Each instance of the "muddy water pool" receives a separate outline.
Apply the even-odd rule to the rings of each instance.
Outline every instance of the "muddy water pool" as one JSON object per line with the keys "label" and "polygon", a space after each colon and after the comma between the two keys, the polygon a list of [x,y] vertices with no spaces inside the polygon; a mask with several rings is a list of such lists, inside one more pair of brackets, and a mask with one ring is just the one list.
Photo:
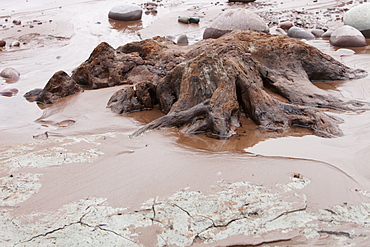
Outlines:
{"label": "muddy water pool", "polygon": [[[370,110],[359,113],[347,112],[328,112],[344,120],[340,127],[345,135],[331,139],[316,137],[304,129],[294,129],[288,133],[268,133],[260,131],[257,126],[248,119],[243,119],[238,134],[227,140],[216,140],[203,135],[186,135],[174,128],[150,132],[132,140],[127,136],[144,124],[162,115],[158,110],[118,116],[105,107],[109,97],[121,87],[88,91],[68,97],[49,107],[42,109],[35,104],[27,102],[22,96],[26,91],[43,86],[56,71],[63,70],[69,73],[86,59],[94,48],[102,41],[106,41],[114,47],[158,35],[166,35],[175,38],[182,34],[188,34],[191,43],[200,40],[204,29],[223,9],[249,6],[256,11],[293,9],[320,10],[339,5],[340,1],[320,1],[314,5],[311,1],[283,1],[279,4],[273,1],[258,1],[253,5],[237,5],[224,2],[164,0],[159,2],[158,13],[154,15],[143,15],[143,21],[127,24],[107,20],[107,12],[122,1],[90,1],[86,0],[28,1],[14,0],[0,5],[0,37],[10,42],[21,40],[21,47],[6,47],[0,54],[0,69],[11,67],[17,69],[21,75],[20,80],[14,84],[0,83],[0,89],[15,87],[20,91],[15,97],[0,97],[0,147],[17,152],[19,157],[29,157],[11,144],[36,142],[34,156],[46,153],[62,143],[73,147],[76,152],[82,151],[94,158],[92,162],[83,161],[78,165],[60,162],[54,159],[56,163],[33,166],[26,162],[17,167],[2,167],[0,174],[6,176],[15,171],[19,173],[40,173],[42,186],[39,191],[16,208],[15,212],[22,214],[38,211],[56,210],[66,204],[90,196],[107,198],[111,206],[138,207],[151,196],[167,197],[187,186],[194,190],[212,192],[214,184],[221,180],[233,182],[244,180],[269,187],[279,183],[287,183],[294,174],[299,174],[312,180],[310,187],[305,189],[312,209],[347,203],[355,205],[369,200],[355,192],[370,190]],[[349,98],[370,102],[370,77],[357,80],[332,82],[316,82],[317,86]],[[370,46],[354,49],[355,53],[350,55],[341,53],[326,40],[317,39],[308,42],[349,66],[370,71]],[[200,25],[187,25],[176,22],[179,15],[201,16]],[[21,20],[23,25],[13,25],[11,20]],[[147,1],[131,1],[140,4]],[[47,132],[48,140],[42,137]],[[348,6],[357,2],[351,1]]]}

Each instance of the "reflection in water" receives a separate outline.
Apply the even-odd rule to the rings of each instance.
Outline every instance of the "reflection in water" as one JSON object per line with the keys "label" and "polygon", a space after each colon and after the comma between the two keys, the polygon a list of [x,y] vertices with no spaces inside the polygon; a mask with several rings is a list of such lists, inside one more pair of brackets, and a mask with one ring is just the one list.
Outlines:
{"label": "reflection in water", "polygon": [[109,23],[111,24],[112,28],[122,32],[135,32],[140,30],[143,28],[143,24],[142,20],[126,22],[122,21],[118,21],[109,19]]}
{"label": "reflection in water", "polygon": [[306,129],[298,128],[294,128],[290,130],[283,132],[269,132],[261,131],[255,123],[250,119],[243,116],[242,115],[241,119],[241,126],[236,130],[237,134],[233,136],[226,140],[222,140],[211,138],[206,134],[191,135],[183,133],[180,131],[174,131],[174,133],[178,138],[177,143],[183,146],[196,150],[203,150],[213,152],[245,152],[245,149],[253,146],[261,142],[271,139],[288,136],[300,137],[312,134],[312,131]]}
{"label": "reflection in water", "polygon": [[[166,128],[161,131],[165,132],[169,136],[174,137],[178,145],[194,150],[201,150],[213,152],[245,152],[245,149],[267,140],[286,136],[299,137],[312,134],[311,130],[300,128],[294,128],[281,132],[271,132],[261,131],[255,123],[249,118],[248,118],[243,115],[240,118],[240,127],[236,129],[236,134],[225,140],[216,139],[206,133],[192,134],[183,133],[181,129],[173,128]],[[155,109],[147,111],[137,112],[126,114],[126,116],[134,119],[144,125],[164,115],[157,107]]]}

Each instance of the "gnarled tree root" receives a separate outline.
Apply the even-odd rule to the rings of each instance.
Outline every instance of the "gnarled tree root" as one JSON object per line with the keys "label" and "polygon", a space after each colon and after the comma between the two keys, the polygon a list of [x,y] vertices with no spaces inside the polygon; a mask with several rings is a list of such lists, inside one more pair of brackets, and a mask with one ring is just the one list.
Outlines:
{"label": "gnarled tree root", "polygon": [[[345,99],[341,96],[332,94],[315,86],[311,81],[318,80],[326,81],[356,79],[367,75],[366,71],[359,69],[352,69],[344,65],[310,45],[292,38],[249,31],[234,31],[215,40],[211,39],[205,40],[191,46],[180,47],[164,38],[156,37],[152,39],[130,43],[115,49],[104,42],[97,46],[89,58],[76,69],[67,84],[75,88],[74,83],[81,84],[92,89],[123,84],[131,84],[113,95],[108,103],[108,107],[118,114],[150,109],[158,105],[161,111],[167,115],[157,119],[135,132],[132,136],[136,136],[148,130],[172,126],[183,126],[183,130],[188,133],[211,132],[213,136],[220,138],[231,137],[239,125],[239,119],[243,114],[251,119],[262,129],[268,131],[285,130],[295,126],[311,129],[318,136],[331,137],[341,135],[337,119],[326,114],[324,110],[351,111],[369,109],[368,103]],[[43,102],[54,102],[60,96],[44,87],[43,93],[46,97]],[[53,101],[47,99],[53,97]]]}
{"label": "gnarled tree root", "polygon": [[[334,96],[316,87],[310,80],[318,79],[325,80],[334,80],[360,78],[366,75],[366,71],[350,69],[332,58],[322,53],[317,49],[302,42],[284,37],[274,36],[259,33],[237,31],[215,41],[202,42],[187,54],[187,62],[180,64],[157,84],[157,95],[161,110],[169,109],[167,115],[157,119],[135,132],[132,136],[136,136],[148,130],[172,126],[185,126],[184,131],[188,133],[197,133],[207,131],[220,138],[226,138],[234,134],[239,123],[238,119],[241,110],[257,124],[262,129],[268,131],[286,130],[294,126],[310,129],[317,135],[324,137],[334,137],[342,134],[337,124],[340,120],[325,113],[318,108],[325,108],[339,110],[353,110],[364,108],[365,103],[348,100]],[[282,96],[285,100],[274,97],[271,91]],[[177,89],[170,88],[176,85]]]}

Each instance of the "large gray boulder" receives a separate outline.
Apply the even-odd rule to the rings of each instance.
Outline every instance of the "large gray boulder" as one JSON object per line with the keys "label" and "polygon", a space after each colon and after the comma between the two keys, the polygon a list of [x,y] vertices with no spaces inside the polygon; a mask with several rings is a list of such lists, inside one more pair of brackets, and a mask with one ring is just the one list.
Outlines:
{"label": "large gray boulder", "polygon": [[365,3],[360,5],[359,5],[350,9],[349,11],[344,14],[344,23],[345,25],[349,25],[359,30],[363,33],[365,37],[370,38],[370,3]]}
{"label": "large gray boulder", "polygon": [[138,6],[130,4],[122,4],[111,9],[108,15],[109,18],[113,20],[124,21],[136,21],[141,19],[142,15],[142,9]]}
{"label": "large gray boulder", "polygon": [[251,30],[269,33],[269,29],[263,19],[253,12],[249,10],[245,9],[229,9],[218,16],[213,22],[210,27],[206,28],[203,34],[203,39],[213,38],[217,38],[221,36],[234,30]]}
{"label": "large gray boulder", "polygon": [[344,47],[362,47],[367,45],[366,40],[366,39],[360,31],[355,28],[348,25],[345,25],[337,29],[332,33],[330,38],[330,42],[333,46]]}

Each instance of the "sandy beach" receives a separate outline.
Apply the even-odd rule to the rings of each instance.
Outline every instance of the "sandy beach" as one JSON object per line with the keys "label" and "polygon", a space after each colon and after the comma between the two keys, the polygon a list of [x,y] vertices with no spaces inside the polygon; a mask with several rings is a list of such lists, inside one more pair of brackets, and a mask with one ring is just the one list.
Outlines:
{"label": "sandy beach", "polygon": [[[56,103],[45,107],[27,101],[22,95],[35,88],[42,88],[54,73],[60,70],[70,73],[87,58],[96,46],[104,41],[115,47],[134,41],[160,36],[176,38],[185,33],[191,45],[201,40],[204,29],[226,8],[248,8],[269,21],[288,17],[315,20],[330,27],[340,26],[343,11],[363,1],[284,1],[259,0],[248,4],[206,1],[157,0],[158,14],[143,14],[142,20],[134,23],[123,23],[107,19],[109,10],[123,1],[79,0],[50,1],[16,0],[0,5],[0,39],[6,40],[7,45],[0,53],[0,70],[10,67],[20,72],[20,80],[11,84],[0,82],[0,89],[16,88],[19,93],[12,97],[0,96],[0,246],[268,246],[370,246],[370,141],[370,112],[327,112],[344,120],[340,125],[343,136],[335,138],[324,138],[313,135],[308,129],[295,128],[287,133],[263,132],[250,119],[244,118],[237,134],[226,140],[213,139],[204,134],[189,135],[176,128],[167,128],[150,131],[136,138],[130,138],[130,134],[142,126],[163,115],[158,109],[119,115],[106,108],[110,96],[126,85],[81,92],[62,99]],[[355,54],[343,54],[326,39],[317,38],[307,42],[350,67],[370,70],[370,40],[366,47],[352,49]],[[369,76],[362,79],[327,82],[314,82],[316,86],[351,99],[370,102]],[[178,16],[200,16],[200,24],[182,24],[177,21]],[[270,31],[275,34],[277,25],[271,22]],[[127,1],[140,6],[148,1]],[[21,25],[12,24],[12,20],[21,20]],[[8,46],[18,40],[21,46]]]}

